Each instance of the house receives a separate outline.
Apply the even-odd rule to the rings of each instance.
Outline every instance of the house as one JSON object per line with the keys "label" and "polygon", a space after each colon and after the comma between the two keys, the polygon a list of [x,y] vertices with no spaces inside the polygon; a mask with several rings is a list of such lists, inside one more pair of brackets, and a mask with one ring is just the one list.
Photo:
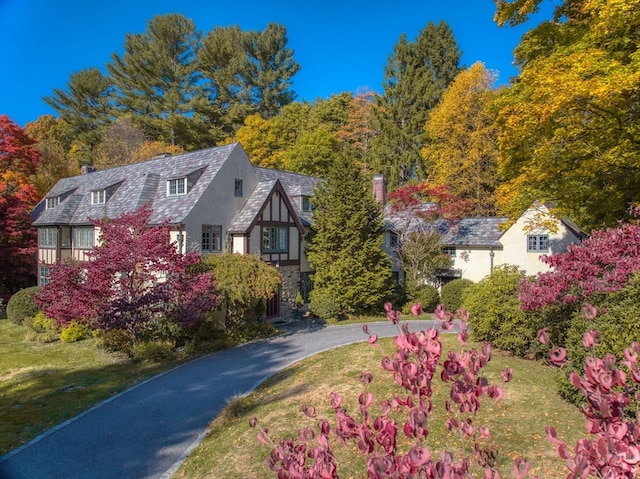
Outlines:
{"label": "house", "polygon": [[[400,231],[419,231],[423,229],[435,230],[442,235],[440,242],[445,252],[450,255],[452,263],[449,269],[437,271],[437,275],[440,285],[459,277],[478,282],[491,273],[494,267],[505,264],[516,266],[528,275],[532,275],[549,270],[549,266],[541,261],[542,256],[565,251],[569,244],[580,243],[587,235],[568,218],[557,218],[552,214],[548,205],[536,203],[524,212],[517,221],[507,228],[508,217],[468,217],[452,223],[441,220],[429,224],[414,215],[410,217],[404,217],[392,212],[390,208],[385,207],[385,221],[387,229],[384,246],[392,258],[395,254],[395,239]],[[384,178],[378,175],[373,179],[373,194],[376,199],[384,203],[386,192]],[[394,261],[394,275],[399,281],[403,281],[403,273]],[[432,205],[426,203],[421,206],[428,210]]]}
{"label": "house", "polygon": [[81,175],[60,180],[37,206],[32,214],[38,233],[39,285],[47,284],[50,266],[59,260],[72,259],[83,261],[87,259],[86,253],[97,244],[99,233],[90,220],[98,218],[115,218],[134,211],[144,205],[150,205],[153,211],[151,225],[169,221],[171,238],[181,253],[195,251],[205,255],[226,252],[257,255],[279,269],[283,280],[281,295],[268,304],[268,316],[286,315],[310,270],[304,256],[303,234],[310,223],[310,207],[309,198],[318,179],[302,175],[254,167],[239,143],[172,156],[164,155],[145,162],[98,171],[86,167]]}

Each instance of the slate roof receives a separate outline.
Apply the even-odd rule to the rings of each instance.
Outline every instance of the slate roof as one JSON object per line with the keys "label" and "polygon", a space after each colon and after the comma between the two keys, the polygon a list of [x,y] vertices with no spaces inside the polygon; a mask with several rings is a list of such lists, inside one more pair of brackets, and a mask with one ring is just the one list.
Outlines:
{"label": "slate roof", "polygon": [[301,202],[300,197],[308,197],[312,196],[314,189],[322,180],[321,178],[273,169],[269,169],[260,167],[256,167],[256,172],[260,181],[268,181],[279,180],[292,203],[293,207],[301,221],[306,226],[311,225],[312,217],[311,212],[302,211]]}
{"label": "slate roof", "polygon": [[[385,213],[385,222],[388,229],[395,230],[401,229],[409,232],[426,231],[436,231],[442,235],[441,244],[445,246],[492,247],[503,248],[499,240],[504,232],[499,226],[507,221],[507,217],[474,217],[464,218],[456,222],[451,222],[441,219],[431,222],[427,222],[414,214],[404,217],[400,214],[393,214],[388,206]],[[422,207],[423,211],[427,211],[436,205],[432,203],[424,203]]]}
{"label": "slate roof", "polygon": [[[241,146],[236,143],[228,145],[201,150],[178,155],[162,157],[139,163],[103,170],[60,180],[45,197],[49,198],[61,196],[60,205],[50,209],[44,209],[45,198],[34,210],[34,226],[66,224],[77,225],[91,225],[91,219],[106,217],[114,218],[126,213],[135,212],[141,205],[148,204],[152,206],[153,212],[150,222],[155,225],[167,220],[175,224],[181,223],[200,199],[205,190],[234,149]],[[166,183],[167,179],[185,177],[191,173],[194,181],[186,195],[166,196]],[[104,205],[91,205],[91,191],[100,190],[115,187],[112,195]]]}

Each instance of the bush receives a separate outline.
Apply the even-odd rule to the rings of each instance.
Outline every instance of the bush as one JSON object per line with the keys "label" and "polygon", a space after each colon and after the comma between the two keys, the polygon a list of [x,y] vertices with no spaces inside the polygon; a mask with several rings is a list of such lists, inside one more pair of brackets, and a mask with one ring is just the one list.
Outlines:
{"label": "bush", "polygon": [[528,314],[521,310],[518,297],[519,287],[524,274],[515,266],[505,265],[494,269],[493,274],[465,290],[463,305],[469,312],[469,325],[474,338],[479,341],[491,341],[495,347],[511,352],[519,356],[525,356],[532,353],[543,353],[535,333],[544,325],[539,322],[538,316]]}
{"label": "bush", "polygon": [[234,344],[242,344],[257,339],[273,336],[280,332],[271,324],[265,321],[256,322],[234,326],[227,334],[228,339]]}
{"label": "bush", "polygon": [[442,303],[447,310],[454,312],[462,306],[463,302],[463,292],[468,288],[474,284],[474,282],[468,279],[460,278],[449,282],[442,286],[440,296]]}
{"label": "bush", "polygon": [[60,340],[63,342],[70,343],[79,341],[85,339],[90,336],[91,332],[88,326],[72,321],[68,326],[64,327],[60,333]]}
{"label": "bush", "polygon": [[123,330],[113,329],[111,330],[97,330],[93,333],[98,342],[98,346],[108,352],[120,352],[132,357],[132,346],[131,337]]}
{"label": "bush", "polygon": [[41,309],[35,304],[35,297],[39,292],[41,288],[37,286],[33,286],[19,291],[12,296],[7,305],[6,311],[8,319],[14,323],[19,325],[22,324],[25,319],[34,317]]}
{"label": "bush", "polygon": [[132,358],[138,361],[163,362],[174,360],[176,358],[176,354],[171,344],[166,342],[154,341],[142,341],[135,344],[132,349]]}
{"label": "bush", "polygon": [[25,335],[25,340],[30,341],[36,341],[44,343],[49,343],[57,341],[60,337],[60,333],[59,328],[53,319],[49,318],[40,310],[35,316],[24,319],[22,325],[28,328],[28,330]]}
{"label": "bush", "polygon": [[420,289],[415,292],[412,296],[410,303],[421,303],[423,311],[431,313],[435,310],[440,301],[440,296],[438,290],[435,286],[429,285],[423,285]]}
{"label": "bush", "polygon": [[331,298],[326,296],[322,296],[315,294],[312,290],[309,306],[310,313],[321,319],[338,319],[341,315],[342,311],[338,303]]}

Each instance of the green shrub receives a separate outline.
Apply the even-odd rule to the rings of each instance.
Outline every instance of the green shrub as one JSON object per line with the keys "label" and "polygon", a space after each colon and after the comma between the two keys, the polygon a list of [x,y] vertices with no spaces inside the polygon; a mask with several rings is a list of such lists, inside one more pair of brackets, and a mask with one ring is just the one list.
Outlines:
{"label": "green shrub", "polygon": [[8,319],[17,324],[21,324],[25,319],[34,317],[41,309],[35,304],[35,296],[37,295],[41,288],[37,286],[33,286],[19,291],[12,296],[7,305],[6,311]]}
{"label": "green shrub", "polygon": [[232,344],[242,344],[256,339],[260,339],[277,335],[279,332],[273,325],[265,321],[256,321],[258,322],[249,323],[235,326],[228,332],[227,336]]}
{"label": "green shrub", "polygon": [[126,331],[114,329],[106,331],[102,330],[98,330],[94,331],[94,335],[97,340],[97,346],[108,352],[120,352],[125,354],[130,357],[132,356],[132,339]]}
{"label": "green shrub", "polygon": [[60,340],[63,342],[70,343],[79,341],[87,338],[90,336],[91,332],[88,326],[72,321],[70,324],[63,328],[60,334]]}
{"label": "green shrub", "polygon": [[35,316],[25,318],[22,325],[26,327],[25,340],[30,341],[35,341],[45,343],[51,343],[60,339],[60,328],[56,325],[55,320],[49,318],[40,310]]}
{"label": "green shrub", "polygon": [[133,346],[131,351],[132,355],[132,358],[138,361],[163,362],[167,362],[176,359],[176,354],[171,343],[156,341],[142,341],[137,343]]}
{"label": "green shrub", "polygon": [[462,306],[463,302],[463,292],[468,288],[474,284],[474,282],[468,279],[460,278],[451,281],[442,286],[440,294],[441,302],[448,311],[454,312]]}
{"label": "green shrub", "polygon": [[312,290],[309,306],[309,311],[315,316],[322,319],[337,319],[341,316],[342,312],[339,304],[330,297],[317,295]]}
{"label": "green shrub", "polygon": [[477,341],[491,341],[495,347],[522,356],[542,354],[542,350],[537,339],[537,331],[542,327],[537,316],[528,314],[521,310],[518,295],[520,283],[525,274],[516,267],[506,265],[495,268],[492,274],[478,283],[465,290],[463,305],[469,312],[469,323],[472,335]]}
{"label": "green shrub", "polygon": [[438,290],[435,286],[431,285],[423,285],[420,289],[415,292],[412,297],[410,302],[411,304],[419,302],[421,303],[423,311],[430,313],[434,311],[440,301],[440,296]]}

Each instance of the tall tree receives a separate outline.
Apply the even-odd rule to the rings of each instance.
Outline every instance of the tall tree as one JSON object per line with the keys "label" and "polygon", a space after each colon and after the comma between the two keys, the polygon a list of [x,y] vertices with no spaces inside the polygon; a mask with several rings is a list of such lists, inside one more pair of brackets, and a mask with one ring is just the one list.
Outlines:
{"label": "tall tree", "polygon": [[272,118],[296,98],[292,88],[292,78],[300,68],[293,58],[293,51],[287,47],[286,29],[282,26],[274,23],[269,23],[264,31],[241,31],[238,26],[228,27],[216,27],[205,36],[198,57],[202,73],[207,80],[206,86],[212,108],[209,110],[211,117],[221,123],[222,129],[227,136],[232,136],[248,116],[256,113],[267,119]]}
{"label": "tall tree", "polygon": [[[640,199],[640,58],[638,46],[640,39],[640,4],[639,0],[619,1],[597,0],[565,1],[559,3],[552,20],[544,22],[526,34],[516,51],[516,58],[521,66],[521,72],[517,80],[501,99],[499,144],[500,148],[500,173],[506,181],[498,190],[497,196],[501,210],[515,217],[536,199],[554,202],[562,213],[568,214],[586,229],[616,224],[616,220],[626,218],[629,204]],[[516,24],[526,20],[527,14],[539,6],[540,0],[526,1],[500,1],[496,17],[500,24]]]}
{"label": "tall tree", "polygon": [[36,281],[36,230],[31,226],[30,211],[40,198],[32,181],[42,160],[33,140],[14,122],[7,115],[0,115],[0,259],[0,292],[14,293],[24,287],[34,285]]}
{"label": "tall tree", "polygon": [[197,54],[201,41],[201,36],[192,21],[179,14],[155,16],[148,24],[147,30],[141,34],[126,34],[123,56],[112,54],[112,62],[106,66],[116,86],[116,99],[120,113],[129,114],[142,128],[148,138],[178,145],[187,150],[211,145],[215,138],[201,113],[206,101],[201,90],[201,76],[198,70]]}
{"label": "tall tree", "polygon": [[133,123],[131,119],[127,117],[121,117],[114,121],[105,132],[100,143],[96,149],[96,153],[93,165],[98,168],[105,168],[133,163],[135,152],[140,149],[144,142],[145,138],[143,131]]}
{"label": "tall tree", "polygon": [[308,175],[323,177],[327,175],[340,153],[340,144],[334,134],[325,127],[321,127],[313,131],[307,131],[300,136],[295,144],[287,152],[283,161],[283,168],[287,170]]}
{"label": "tall tree", "polygon": [[496,115],[492,109],[492,103],[498,94],[492,88],[496,76],[486,69],[482,63],[476,63],[468,69],[461,71],[444,93],[439,104],[431,110],[425,129],[429,139],[421,151],[428,168],[430,182],[436,185],[448,185],[451,191],[464,199],[472,200],[474,206],[473,214],[477,216],[494,215],[496,211],[494,193],[497,186],[497,160],[498,156]]}
{"label": "tall tree", "polygon": [[382,211],[374,199],[369,184],[365,181],[359,168],[351,157],[340,155],[329,172],[326,182],[322,183],[313,194],[314,222],[309,238],[308,260],[315,271],[313,278],[314,288],[311,294],[311,301],[329,298],[335,302],[345,314],[361,312],[378,307],[391,296],[391,266],[389,257],[382,249],[383,231]]}
{"label": "tall tree", "polygon": [[90,68],[72,74],[69,81],[66,91],[61,89],[54,89],[52,96],[44,97],[44,101],[50,105],[58,114],[60,118],[70,126],[75,141],[86,146],[90,152],[99,141],[104,129],[111,123],[113,112],[113,81],[96,68]]}
{"label": "tall tree", "polygon": [[383,94],[377,97],[374,111],[375,125],[378,134],[373,141],[371,155],[371,163],[376,173],[381,173],[388,177],[391,188],[405,183],[415,176],[426,177],[420,152],[425,140],[424,127],[429,113],[438,103],[442,94],[458,73],[461,53],[450,27],[444,21],[436,25],[430,21],[413,42],[409,42],[405,34],[401,36],[384,68]]}
{"label": "tall tree", "polygon": [[336,137],[354,151],[358,158],[362,169],[365,175],[373,174],[367,160],[373,138],[375,133],[372,124],[372,110],[375,97],[374,93],[370,91],[362,91],[355,94],[347,108],[347,122],[336,131]]}

